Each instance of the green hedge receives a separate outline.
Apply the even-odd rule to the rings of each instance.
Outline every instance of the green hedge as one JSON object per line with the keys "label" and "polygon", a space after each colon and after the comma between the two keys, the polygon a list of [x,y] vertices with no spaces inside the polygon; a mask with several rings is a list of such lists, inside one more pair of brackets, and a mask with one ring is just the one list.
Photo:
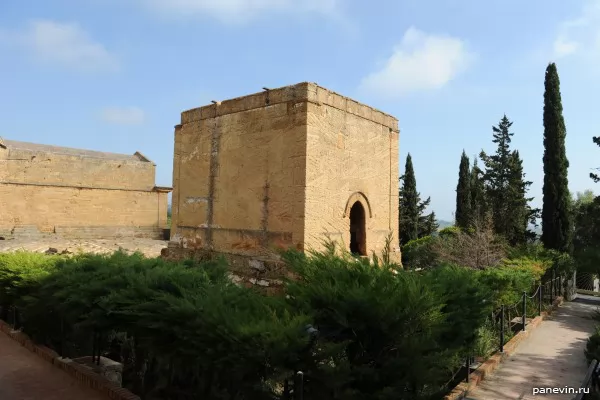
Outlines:
{"label": "green hedge", "polygon": [[[285,259],[298,278],[288,282],[283,296],[265,297],[256,291],[233,284],[228,277],[227,266],[221,262],[170,262],[117,252],[108,256],[87,255],[71,257],[18,253],[0,255],[0,300],[4,311],[10,306],[18,306],[23,328],[33,338],[71,357],[91,355],[92,337],[100,333],[102,346],[112,357],[124,363],[124,386],[147,399],[232,399],[245,400],[280,399],[283,381],[297,370],[306,372],[305,397],[315,400],[410,399],[438,398],[445,393],[467,355],[492,346],[493,334],[487,327],[489,315],[496,304],[519,294],[527,279],[527,272],[510,264],[495,271],[478,272],[454,266],[446,266],[421,273],[400,271],[389,265],[371,266],[368,261],[328,253],[306,255],[295,252],[285,253]],[[319,338],[313,346],[305,328],[311,324],[319,330]]]}
{"label": "green hedge", "polygon": [[432,250],[432,245],[436,238],[432,236],[426,236],[421,238],[409,241],[409,242],[402,246],[401,250],[402,260],[402,264],[409,269],[427,269],[438,265],[438,255]]}

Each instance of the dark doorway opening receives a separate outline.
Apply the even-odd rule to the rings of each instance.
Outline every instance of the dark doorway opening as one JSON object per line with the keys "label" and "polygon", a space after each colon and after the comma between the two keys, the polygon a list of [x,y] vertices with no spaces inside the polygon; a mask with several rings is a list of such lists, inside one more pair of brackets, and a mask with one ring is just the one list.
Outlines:
{"label": "dark doorway opening", "polygon": [[352,206],[350,212],[350,252],[355,255],[366,256],[366,217],[365,210],[361,203],[357,201]]}

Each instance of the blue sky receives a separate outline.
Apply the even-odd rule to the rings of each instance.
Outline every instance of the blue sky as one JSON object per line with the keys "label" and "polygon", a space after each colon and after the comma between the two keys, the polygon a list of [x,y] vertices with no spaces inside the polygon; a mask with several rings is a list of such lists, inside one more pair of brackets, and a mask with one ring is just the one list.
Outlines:
{"label": "blue sky", "polygon": [[492,152],[491,129],[505,113],[514,123],[514,147],[520,150],[536,204],[540,206],[542,182],[542,119],[544,70],[548,62],[556,61],[561,79],[564,111],[568,131],[567,146],[571,191],[582,191],[595,186],[587,176],[592,168],[600,165],[600,149],[593,145],[591,137],[600,134],[600,102],[592,96],[600,92],[600,0],[368,0],[5,0],[0,2],[0,136],[11,139],[131,154],[139,150],[157,163],[157,185],[171,185],[173,128],[183,110],[258,91],[263,87],[277,87],[309,80],[397,116],[401,124],[400,161],[402,170],[407,152],[412,154],[420,193],[432,198],[432,207],[441,219],[452,220],[460,154],[464,148],[470,156],[483,149]]}

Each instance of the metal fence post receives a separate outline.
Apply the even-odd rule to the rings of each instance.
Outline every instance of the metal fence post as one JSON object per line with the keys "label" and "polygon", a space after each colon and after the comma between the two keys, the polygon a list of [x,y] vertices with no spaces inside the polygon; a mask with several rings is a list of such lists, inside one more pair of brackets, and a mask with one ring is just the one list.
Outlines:
{"label": "metal fence post", "polygon": [[303,400],[303,395],[304,391],[303,387],[304,381],[304,375],[302,371],[298,371],[296,374],[296,378],[294,386],[294,399],[297,400]]}
{"label": "metal fence post", "polygon": [[61,329],[60,348],[60,354],[61,358],[65,358],[64,349],[64,334],[65,336],[64,329],[64,318],[61,318]]}
{"label": "metal fence post", "polygon": [[500,322],[501,320],[500,339],[500,351],[502,354],[504,349],[505,333],[504,331],[505,327],[505,309],[504,305],[501,305],[501,317]]}
{"label": "metal fence post", "polygon": [[525,331],[526,319],[526,308],[527,292],[524,291],[523,294],[523,312],[522,321],[523,327],[522,325],[522,330]]}
{"label": "metal fence post", "polygon": [[539,286],[538,301],[538,312],[541,317],[542,311],[543,293],[542,294],[543,288],[541,281]]}
{"label": "metal fence post", "polygon": [[289,383],[288,379],[285,379],[284,382],[283,395],[283,399],[285,400],[289,400]]}
{"label": "metal fence post", "polygon": [[470,377],[470,373],[471,363],[470,365],[471,357],[469,356],[467,356],[466,361],[466,383],[469,383]]}
{"label": "metal fence post", "polygon": [[561,296],[563,295],[562,278],[562,275],[559,274],[558,281],[559,291],[558,295]]}
{"label": "metal fence post", "polygon": [[550,302],[552,305],[554,298],[554,292],[555,280],[554,282],[555,277],[555,273],[554,268],[552,271],[551,288]]}

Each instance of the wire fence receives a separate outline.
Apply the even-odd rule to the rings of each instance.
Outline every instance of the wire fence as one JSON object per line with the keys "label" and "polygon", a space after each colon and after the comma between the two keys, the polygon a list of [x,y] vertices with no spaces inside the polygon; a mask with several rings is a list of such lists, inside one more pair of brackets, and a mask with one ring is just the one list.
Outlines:
{"label": "wire fence", "polygon": [[479,348],[477,357],[473,355],[473,352],[467,356],[463,368],[465,372],[464,381],[468,383],[470,378],[470,374],[479,367],[479,363],[487,359],[493,354],[497,352],[504,353],[504,348],[510,339],[520,331],[525,331],[527,326],[536,317],[552,308],[553,304],[557,297],[564,295],[563,282],[563,277],[560,275],[556,276],[553,270],[552,278],[544,283],[540,282],[529,292],[523,292],[518,301],[512,304],[504,304],[494,310],[487,324],[487,335],[495,336],[487,338],[494,344],[486,349]]}

